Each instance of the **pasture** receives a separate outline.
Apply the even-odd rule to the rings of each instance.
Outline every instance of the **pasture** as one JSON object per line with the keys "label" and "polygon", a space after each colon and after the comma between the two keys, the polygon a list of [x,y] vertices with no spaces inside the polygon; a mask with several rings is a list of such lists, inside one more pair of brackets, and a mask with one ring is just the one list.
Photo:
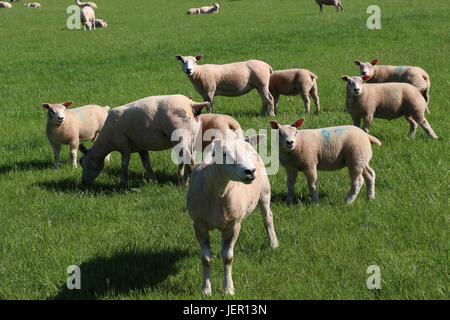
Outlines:
{"label": "pasture", "polygon": [[[369,132],[382,141],[382,147],[374,146],[371,166],[376,172],[376,200],[369,203],[365,201],[365,185],[353,205],[345,206],[345,197],[350,187],[347,170],[318,173],[318,184],[321,206],[314,207],[303,173],[297,180],[295,205],[286,206],[286,174],[283,168],[270,178],[275,229],[281,246],[275,250],[270,250],[258,208],[244,221],[235,249],[233,273],[237,299],[449,299],[449,105],[450,2],[434,0],[343,0],[344,13],[336,14],[334,7],[325,6],[322,15],[314,0],[221,0],[219,14],[187,16],[186,9],[210,4],[214,1],[134,0],[122,5],[120,0],[97,0],[96,17],[108,20],[108,27],[90,32],[66,29],[67,8],[73,1],[41,0],[42,8],[26,9],[21,2],[13,3],[13,9],[0,9],[0,230],[0,299],[202,299],[200,251],[186,207],[187,187],[179,185],[177,166],[170,161],[170,150],[149,154],[160,185],[145,182],[143,169],[137,154],[131,157],[129,187],[119,187],[120,154],[115,152],[92,188],[81,186],[81,168],[71,169],[68,146],[63,146],[60,171],[53,170],[53,155],[45,134],[46,112],[40,105],[73,100],[75,106],[94,104],[116,107],[147,96],[180,93],[201,101],[174,55],[205,55],[201,63],[219,64],[252,59],[264,60],[275,69],[306,68],[318,75],[318,84],[322,113],[306,115],[300,97],[281,96],[276,121],[285,124],[305,117],[304,129],[353,124],[345,109],[345,84],[339,76],[360,74],[352,60],[370,61],[378,57],[380,64],[415,65],[425,68],[431,79],[429,122],[440,139],[432,141],[419,126],[415,139],[408,138],[409,123],[403,118],[391,121],[376,118]],[[234,116],[243,128],[270,129],[269,117],[260,117],[261,99],[255,90],[239,98],[215,97],[214,112]],[[212,268],[213,299],[222,299],[223,270],[220,255],[220,233],[211,232],[213,257]],[[66,289],[67,267],[71,265],[80,265],[82,290]],[[382,29],[368,30],[366,8],[372,4],[380,5]],[[377,264],[381,270],[381,290],[368,290],[366,268]]]}

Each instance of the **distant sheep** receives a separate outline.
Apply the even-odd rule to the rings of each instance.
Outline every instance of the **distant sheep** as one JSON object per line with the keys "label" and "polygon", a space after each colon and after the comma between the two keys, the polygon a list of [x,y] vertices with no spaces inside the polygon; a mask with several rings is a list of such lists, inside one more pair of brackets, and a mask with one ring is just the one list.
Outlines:
{"label": "distant sheep", "polygon": [[76,4],[81,8],[88,7],[92,7],[90,8],[96,9],[97,7],[97,5],[95,3],[91,2],[82,2],[78,0],[75,0]]}
{"label": "distant sheep", "polygon": [[[46,134],[54,153],[54,165],[55,169],[59,169],[61,145],[65,144],[69,144],[72,163],[72,168],[77,168],[77,153],[80,142],[91,140],[95,141],[104,124],[106,118],[108,114],[109,106],[103,107],[96,105],[88,105],[72,109],[65,109],[71,106],[73,102],[67,102],[60,104],[51,104],[45,103],[41,106],[48,110],[48,117],[46,129]],[[108,156],[106,160],[110,160]],[[104,157],[108,155],[106,153]]]}
{"label": "distant sheep", "polygon": [[33,8],[34,6],[34,8],[41,7],[41,4],[36,2],[31,3],[25,4],[25,7],[29,8]]}
{"label": "distant sheep", "polygon": [[379,59],[376,59],[371,62],[362,62],[358,60],[354,60],[354,63],[360,67],[360,75],[371,77],[366,82],[371,83],[400,82],[408,83],[420,89],[427,103],[429,103],[430,77],[422,68],[414,66],[401,66],[381,65],[377,65]]}
{"label": "distant sheep", "polygon": [[219,13],[219,3],[214,3],[213,6],[205,6],[198,8],[192,8],[187,11],[188,16],[189,15],[196,14],[215,14]]}
{"label": "distant sheep", "polygon": [[316,113],[320,112],[320,104],[317,85],[317,75],[305,69],[287,69],[285,70],[276,70],[271,75],[269,89],[274,99],[275,110],[276,112],[280,94],[285,95],[294,96],[299,94],[304,101],[306,113],[310,113],[310,106],[309,93],[312,97],[316,106]]}
{"label": "distant sheep", "polygon": [[319,206],[319,199],[317,185],[317,170],[334,171],[347,167],[352,181],[352,186],[345,203],[350,204],[355,200],[365,180],[367,184],[367,200],[375,199],[375,172],[369,165],[372,155],[371,144],[382,145],[379,140],[354,126],[343,126],[305,130],[297,130],[305,121],[301,119],[290,125],[280,125],[275,121],[270,121],[271,127],[279,130],[279,159],[287,174],[287,203],[292,204],[294,200],[294,192],[298,171],[302,171],[306,176],[310,192],[315,204]]}
{"label": "distant sheep", "polygon": [[340,78],[347,83],[346,96],[346,110],[351,115],[354,125],[360,127],[361,117],[363,121],[362,129],[367,132],[369,131],[373,118],[394,119],[404,116],[410,123],[410,137],[414,136],[419,123],[429,136],[434,139],[438,138],[425,117],[425,111],[429,111],[422,91],[408,83],[399,83],[393,82],[383,83],[363,84],[363,80],[368,80],[369,76],[360,77],[356,76],[353,77],[343,76]]}
{"label": "distant sheep", "polygon": [[316,2],[320,7],[320,12],[322,12],[322,5],[332,5],[336,7],[337,13],[339,12],[339,8],[340,8],[342,13],[343,9],[343,6],[341,2],[341,0],[315,0]]}
{"label": "distant sheep", "polygon": [[10,3],[6,2],[4,2],[0,1],[0,8],[12,8],[12,5]]}
{"label": "distant sheep", "polygon": [[84,6],[80,12],[80,18],[84,28],[84,30],[91,30],[93,27],[94,29],[96,28],[95,21],[95,13],[93,9],[91,7],[87,6],[85,8]]}
{"label": "distant sheep", "polygon": [[257,89],[263,103],[261,111],[261,115],[269,114],[270,116],[274,116],[274,107],[273,98],[269,91],[270,75],[274,72],[270,65],[263,61],[255,60],[251,60],[221,65],[211,64],[197,65],[197,62],[203,58],[203,55],[194,56],[186,56],[176,55],[176,59],[181,62],[183,72],[186,73],[189,79],[198,93],[202,95],[203,99],[210,102],[211,104],[208,110],[212,113],[214,98],[216,95],[225,96],[239,96],[247,93],[253,89]]}

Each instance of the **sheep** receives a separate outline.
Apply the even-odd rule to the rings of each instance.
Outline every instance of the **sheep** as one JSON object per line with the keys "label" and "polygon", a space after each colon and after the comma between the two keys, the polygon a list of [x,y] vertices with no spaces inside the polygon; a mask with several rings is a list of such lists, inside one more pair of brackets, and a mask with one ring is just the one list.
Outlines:
{"label": "sheep", "polygon": [[80,12],[80,18],[84,28],[84,30],[91,30],[93,27],[94,29],[96,28],[95,19],[95,13],[93,9],[89,6],[84,6]]}
{"label": "sheep", "polygon": [[[117,150],[122,154],[122,173],[120,181],[125,186],[128,182],[128,167],[131,153],[138,152],[149,179],[155,183],[158,183],[151,166],[148,151],[157,151],[169,149],[177,145],[177,141],[172,141],[172,135],[177,128],[184,132],[180,144],[183,157],[190,155],[192,160],[193,142],[201,124],[194,119],[194,114],[210,103],[196,103],[182,95],[170,95],[168,96],[150,96],[113,109],[109,113],[103,128],[91,149],[79,149],[86,154],[80,159],[80,163],[83,168],[82,177],[82,184],[92,184],[104,166],[103,159],[105,155]],[[183,181],[187,184],[193,164],[185,161],[187,170],[183,169],[183,164],[179,164],[179,174],[183,176]]]}
{"label": "sheep", "polygon": [[290,125],[280,125],[275,121],[270,121],[271,128],[279,130],[279,158],[281,165],[285,168],[287,176],[287,204],[291,205],[294,200],[294,192],[298,171],[302,171],[307,179],[309,189],[316,206],[320,205],[317,186],[317,170],[334,171],[347,167],[352,182],[352,186],[345,203],[350,204],[356,199],[365,179],[367,186],[367,200],[375,200],[375,172],[369,165],[372,155],[371,144],[375,143],[380,146],[381,142],[376,138],[366,133],[361,129],[351,125],[305,130],[297,130],[303,123],[305,119],[300,119]]}
{"label": "sheep", "polygon": [[95,22],[95,27],[98,28],[107,27],[108,25],[106,21],[107,20],[99,19],[95,19],[94,24]]}
{"label": "sheep", "polygon": [[273,224],[273,215],[270,208],[271,190],[265,167],[261,159],[253,147],[263,139],[265,135],[256,135],[246,139],[237,138],[224,140],[220,139],[213,140],[203,163],[195,167],[191,175],[187,196],[187,207],[189,214],[193,221],[194,230],[201,249],[201,257],[203,269],[202,294],[211,295],[211,273],[210,268],[212,256],[210,249],[209,230],[218,229],[222,232],[222,239],[221,254],[224,267],[224,278],[223,287],[225,294],[234,295],[234,287],[232,277],[233,249],[239,235],[242,220],[250,214],[259,202],[264,225],[269,239],[269,243],[272,248],[276,248],[278,243]]}
{"label": "sheep", "polygon": [[398,82],[403,82],[408,83],[420,89],[427,103],[429,103],[430,77],[422,68],[414,66],[401,66],[381,65],[377,65],[379,59],[376,59],[371,62],[361,62],[358,60],[354,60],[354,63],[360,67],[360,76],[370,76],[368,83]]}
{"label": "sheep", "polygon": [[75,0],[76,4],[81,8],[88,7],[95,9],[97,8],[97,5],[95,3],[91,2],[82,2],[78,0]]}
{"label": "sheep", "polygon": [[214,3],[213,6],[205,6],[198,8],[192,8],[187,11],[188,16],[189,15],[196,14],[215,14],[219,13],[219,7],[220,7],[219,3]]}
{"label": "sheep", "polygon": [[342,75],[341,79],[347,82],[346,97],[346,110],[351,115],[354,125],[359,127],[361,122],[361,117],[363,120],[362,130],[368,132],[374,117],[391,120],[398,118],[403,115],[410,122],[410,131],[409,136],[413,137],[419,123],[429,136],[434,139],[438,138],[425,117],[424,118],[425,111],[429,111],[425,100],[419,89],[408,83],[392,82],[367,84],[362,82],[369,79],[369,76],[362,77],[358,76],[350,77]]}
{"label": "sheep", "polygon": [[232,117],[228,115],[218,114],[201,114],[196,117],[196,119],[201,121],[201,130],[202,134],[197,136],[202,139],[202,150],[205,150],[206,146],[210,144],[212,140],[216,138],[220,138],[225,139],[229,133],[234,133],[234,137],[243,138],[242,130],[239,123]]}
{"label": "sheep", "polygon": [[0,1],[0,8],[12,8],[12,5],[10,3],[6,2]]}
{"label": "sheep", "polygon": [[[66,144],[70,144],[70,152],[73,168],[77,168],[77,153],[80,142],[90,140],[95,142],[108,114],[109,106],[102,107],[97,105],[88,105],[72,109],[65,109],[71,106],[74,102],[71,101],[60,104],[43,103],[42,108],[47,109],[48,117],[46,128],[46,133],[54,154],[54,169],[59,169],[61,145]],[[110,160],[108,156],[106,160]]]}
{"label": "sheep", "polygon": [[269,89],[274,99],[274,107],[276,112],[280,94],[294,96],[300,94],[304,102],[306,113],[310,113],[310,106],[309,93],[312,97],[316,106],[316,113],[320,113],[320,104],[316,80],[318,79],[317,75],[305,69],[287,69],[285,70],[277,70],[272,73],[270,79]]}
{"label": "sheep", "polygon": [[196,63],[203,58],[203,55],[191,56],[184,57],[177,54],[176,59],[181,61],[183,73],[185,72],[197,91],[205,100],[210,102],[209,112],[212,112],[213,108],[214,96],[239,96],[247,93],[253,89],[257,89],[263,103],[261,115],[269,114],[270,116],[274,116],[274,105],[273,98],[269,90],[270,75],[274,72],[270,65],[263,61],[255,60],[251,60],[221,65],[210,64],[200,65]]}
{"label": "sheep", "polygon": [[322,5],[332,5],[336,7],[337,13],[339,12],[339,8],[340,8],[342,13],[343,9],[343,6],[341,2],[341,0],[315,0],[316,2],[320,7],[320,13],[322,13]]}
{"label": "sheep", "polygon": [[25,7],[29,8],[33,8],[34,6],[34,8],[41,7],[41,4],[36,2],[31,3],[25,4]]}

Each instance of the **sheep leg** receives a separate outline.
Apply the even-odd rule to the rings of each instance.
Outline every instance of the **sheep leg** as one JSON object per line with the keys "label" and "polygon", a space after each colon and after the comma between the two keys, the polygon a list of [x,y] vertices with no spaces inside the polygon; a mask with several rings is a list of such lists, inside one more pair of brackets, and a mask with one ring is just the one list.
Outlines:
{"label": "sheep leg", "polygon": [[349,192],[346,199],[346,204],[351,204],[356,198],[359,193],[364,181],[362,174],[363,173],[363,169],[359,168],[350,168],[349,166],[349,173],[352,184],[351,190]]}
{"label": "sheep leg", "polygon": [[210,105],[206,107],[209,113],[212,113],[213,111],[214,96],[215,92],[213,91],[209,91],[206,96],[203,96],[204,100],[210,102]]}
{"label": "sheep leg", "polygon": [[234,295],[234,287],[232,277],[232,270],[233,254],[234,246],[238,238],[241,226],[240,222],[237,222],[230,228],[222,232],[222,237],[221,252],[224,269],[224,275],[223,289],[225,294]]}
{"label": "sheep leg", "polygon": [[322,13],[323,8],[321,3],[320,5],[319,3],[320,9],[320,13]]}
{"label": "sheep leg", "polygon": [[279,100],[280,94],[276,93],[274,93],[272,94],[274,101],[274,111],[276,115],[277,113],[278,104]]}
{"label": "sheep leg", "polygon": [[413,117],[409,115],[410,116],[405,116],[405,117],[408,121],[410,123],[410,127],[409,136],[410,138],[414,137],[418,124],[414,121]]}
{"label": "sheep leg", "polygon": [[122,167],[121,184],[126,185],[128,184],[128,169],[130,157],[130,153],[128,152],[122,152]]}
{"label": "sheep leg", "polygon": [[306,94],[304,91],[300,92],[300,95],[304,103],[305,107],[305,112],[309,114],[310,112],[310,102],[309,95],[306,91]]}
{"label": "sheep leg", "polygon": [[423,118],[419,120],[420,119],[415,119],[418,123],[425,131],[430,137],[434,139],[438,139],[438,137],[435,133],[434,131],[429,124],[425,117],[423,117]]}
{"label": "sheep leg", "polygon": [[60,144],[51,144],[53,150],[54,156],[54,169],[57,170],[59,169],[60,160],[60,156],[61,146]]}
{"label": "sheep leg", "polygon": [[148,179],[152,181],[153,183],[157,184],[158,182],[155,176],[152,168],[148,151],[141,151],[143,152],[139,152],[139,157],[140,155],[141,161],[143,166],[147,172],[148,176]]}
{"label": "sheep leg", "polygon": [[267,114],[270,116],[275,116],[274,109],[274,100],[268,88],[269,87],[260,87],[257,89],[263,103],[261,111],[261,116],[263,116]]}
{"label": "sheep leg", "polygon": [[358,116],[352,116],[353,125],[359,128],[361,125],[361,118]]}
{"label": "sheep leg", "polygon": [[194,224],[194,228],[195,234],[200,246],[201,250],[201,257],[203,268],[202,292],[205,295],[211,295],[212,291],[211,284],[211,270],[210,268],[212,256],[210,248],[210,240],[209,233],[207,229],[202,227],[195,223]]}
{"label": "sheep leg", "polygon": [[287,196],[287,203],[288,205],[292,205],[294,201],[295,193],[295,185],[298,175],[298,171],[296,170],[290,170],[286,169],[287,179],[287,190],[288,188]]}
{"label": "sheep leg", "polygon": [[77,168],[77,155],[79,143],[78,139],[77,141],[70,142],[70,153],[72,164],[72,168]]}
{"label": "sheep leg", "polygon": [[279,247],[278,246],[278,242],[274,228],[273,221],[273,216],[272,212],[270,208],[270,190],[269,188],[266,192],[262,191],[261,196],[259,202],[261,210],[261,214],[263,221],[269,240],[269,245],[273,248]]}
{"label": "sheep leg", "polygon": [[320,102],[318,94],[318,90],[316,81],[314,79],[314,83],[313,86],[310,91],[312,98],[316,107],[316,113],[319,113],[320,111]]}
{"label": "sheep leg", "polygon": [[375,175],[376,177],[374,170],[367,164],[363,171],[363,177],[366,183],[366,197],[368,201],[376,199],[375,198]]}
{"label": "sheep leg", "polygon": [[369,114],[371,115],[366,115],[363,117],[363,121],[362,130],[364,130],[367,134],[369,131],[370,127],[373,120],[373,114]]}
{"label": "sheep leg", "polygon": [[317,171],[316,167],[312,167],[314,168],[309,168],[305,169],[304,173],[307,179],[309,190],[312,197],[317,207],[320,203],[318,194],[317,183]]}

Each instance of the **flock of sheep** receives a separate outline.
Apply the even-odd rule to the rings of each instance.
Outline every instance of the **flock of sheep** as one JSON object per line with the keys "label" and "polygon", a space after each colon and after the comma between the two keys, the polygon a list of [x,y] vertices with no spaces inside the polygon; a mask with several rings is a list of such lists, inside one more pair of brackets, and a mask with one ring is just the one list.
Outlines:
{"label": "flock of sheep", "polygon": [[[70,109],[71,101],[60,104],[42,104],[48,114],[46,134],[54,152],[55,170],[59,167],[61,145],[69,144],[72,166],[76,169],[78,147],[84,154],[80,160],[83,184],[92,184],[103,168],[112,151],[120,151],[122,158],[121,184],[127,184],[130,154],[138,152],[149,180],[158,183],[150,162],[149,152],[176,148],[179,174],[189,186],[187,194],[187,208],[194,223],[194,231],[200,245],[203,268],[202,293],[211,295],[211,257],[209,231],[216,228],[222,231],[222,243],[221,254],[225,271],[224,290],[227,294],[235,294],[231,272],[234,246],[238,237],[242,221],[259,204],[271,247],[278,247],[270,206],[271,188],[264,164],[254,147],[267,137],[259,134],[244,138],[240,124],[232,116],[212,113],[215,96],[237,97],[256,88],[262,100],[261,115],[275,117],[280,95],[300,96],[304,102],[306,114],[310,112],[310,94],[319,113],[320,109],[316,75],[305,69],[274,70],[265,61],[251,60],[220,65],[214,64],[198,64],[204,55],[190,56],[175,55],[184,72],[205,102],[197,102],[183,95],[151,96],[114,108],[91,105]],[[354,202],[365,180],[367,201],[375,198],[375,172],[369,165],[372,155],[372,144],[382,145],[378,139],[368,134],[373,118],[394,119],[403,116],[410,122],[410,136],[414,135],[419,124],[431,138],[438,138],[424,116],[428,109],[430,82],[428,74],[420,67],[378,65],[378,60],[363,62],[355,60],[360,69],[360,76],[341,76],[346,83],[346,108],[354,124],[306,130],[297,130],[305,120],[299,119],[290,124],[280,124],[272,119],[269,124],[279,134],[279,160],[287,173],[287,204],[294,203],[294,187],[299,171],[304,172],[313,201],[318,205],[317,170],[335,171],[347,167],[351,181],[351,188],[346,199],[347,204]],[[218,12],[219,4],[209,7],[189,9],[188,14]],[[204,157],[202,164],[194,165],[195,146],[199,140]],[[97,6],[92,3],[75,1],[87,13]],[[315,0],[320,4],[332,4],[342,8],[339,1]],[[79,143],[90,139],[95,143],[89,150]],[[172,142],[173,132],[180,132],[180,139]],[[84,20],[91,27],[95,17]],[[203,107],[210,113],[201,114]]]}
{"label": "flock of sheep", "polygon": [[[33,3],[28,3],[24,4],[25,7],[30,8],[36,8],[41,7],[41,4],[37,2],[31,2]],[[12,5],[9,3],[4,1],[0,1],[0,8],[12,8]],[[9,1],[14,2],[14,0],[11,0]]]}

